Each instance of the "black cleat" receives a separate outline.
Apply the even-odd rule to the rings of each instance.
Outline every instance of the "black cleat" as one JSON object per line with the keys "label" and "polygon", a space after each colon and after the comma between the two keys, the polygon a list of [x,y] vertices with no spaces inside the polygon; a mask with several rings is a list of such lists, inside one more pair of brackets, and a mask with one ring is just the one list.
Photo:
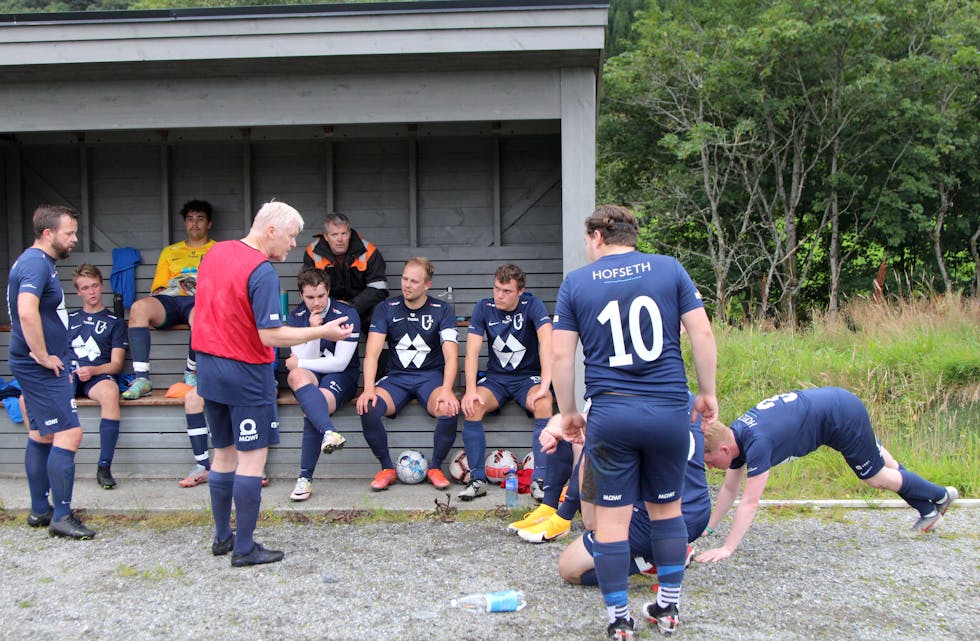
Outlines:
{"label": "black cleat", "polygon": [[249,554],[243,555],[233,552],[231,562],[232,567],[241,567],[279,562],[284,558],[284,552],[275,550],[268,550],[258,543],[256,543],[253,549]]}
{"label": "black cleat", "polygon": [[27,524],[31,527],[35,528],[46,527],[49,525],[53,516],[53,508],[50,507],[46,513],[39,515],[34,513],[33,511],[29,513],[27,520]]}
{"label": "black cleat", "polygon": [[607,627],[607,637],[616,641],[634,639],[634,620],[629,617],[619,617]]}
{"label": "black cleat", "polygon": [[97,483],[104,489],[112,489],[116,487],[117,483],[113,477],[109,466],[99,466],[97,470]]}
{"label": "black cleat", "polygon": [[665,635],[670,635],[676,632],[679,622],[679,617],[677,605],[671,604],[665,607],[661,607],[656,601],[644,604],[643,611],[650,624],[655,624],[660,631]]}
{"label": "black cleat", "polygon": [[213,540],[211,549],[213,556],[223,556],[233,551],[235,539],[235,535],[233,531],[225,541]]}
{"label": "black cleat", "polygon": [[81,521],[72,512],[58,521],[51,521],[48,527],[49,536],[55,536],[75,539],[80,540],[86,540],[94,538],[97,533],[83,525]]}

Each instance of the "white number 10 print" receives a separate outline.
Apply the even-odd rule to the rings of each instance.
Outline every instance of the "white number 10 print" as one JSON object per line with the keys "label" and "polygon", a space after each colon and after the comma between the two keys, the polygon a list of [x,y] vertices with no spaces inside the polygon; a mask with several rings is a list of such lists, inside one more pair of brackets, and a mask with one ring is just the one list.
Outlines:
{"label": "white number 10 print", "polygon": [[[629,305],[628,320],[633,353],[627,352],[621,318],[619,301],[615,300],[608,302],[596,319],[601,323],[609,324],[613,346],[614,355],[609,358],[609,367],[628,366],[634,364],[634,354],[643,361],[654,361],[661,355],[663,347],[663,330],[661,314],[655,301],[646,295],[633,299]],[[641,331],[641,315],[644,311],[648,315],[653,334],[651,347],[647,347]]]}

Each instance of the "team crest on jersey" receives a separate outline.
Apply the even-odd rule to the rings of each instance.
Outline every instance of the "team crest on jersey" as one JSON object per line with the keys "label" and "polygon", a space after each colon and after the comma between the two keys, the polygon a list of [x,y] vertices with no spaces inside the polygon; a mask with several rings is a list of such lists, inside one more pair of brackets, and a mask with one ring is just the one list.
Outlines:
{"label": "team crest on jersey", "polygon": [[425,314],[421,316],[421,324],[423,329],[427,331],[431,329],[433,325],[434,319],[432,315]]}
{"label": "team crest on jersey", "polygon": [[105,332],[108,326],[106,322],[102,320],[97,320],[94,325],[94,332],[101,335]]}
{"label": "team crest on jersey", "polygon": [[524,317],[522,313],[518,313],[513,316],[512,320],[513,328],[516,330],[521,330],[524,325]]}

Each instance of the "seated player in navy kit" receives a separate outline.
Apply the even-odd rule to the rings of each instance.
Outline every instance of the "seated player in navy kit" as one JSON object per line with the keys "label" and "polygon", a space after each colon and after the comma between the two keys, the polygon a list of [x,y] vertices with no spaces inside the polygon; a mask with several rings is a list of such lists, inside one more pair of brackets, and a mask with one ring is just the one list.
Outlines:
{"label": "seated player in navy kit", "polygon": [[[383,417],[394,417],[413,397],[425,405],[428,414],[437,418],[433,438],[433,450],[427,474],[429,481],[438,489],[449,488],[449,482],[439,467],[455,441],[460,405],[453,391],[458,369],[458,349],[456,323],[452,306],[429,297],[426,293],[431,286],[434,267],[427,258],[415,257],[407,261],[402,272],[400,296],[380,302],[375,309],[369,331],[364,358],[364,389],[356,404],[365,438],[382,468],[369,485],[376,491],[385,490],[395,479],[397,475],[390,455]],[[387,340],[388,347],[387,375],[375,382],[381,348]]]}
{"label": "seated player in navy kit", "polygon": [[100,452],[97,469],[97,482],[104,489],[113,489],[117,484],[111,472],[111,467],[120,429],[120,393],[117,377],[122,371],[128,344],[126,324],[106,308],[102,301],[103,277],[98,267],[90,264],[80,264],[73,273],[73,281],[78,295],[82,300],[83,308],[69,315],[69,328],[76,386],[74,394],[96,400],[100,406],[101,417],[99,429],[100,441]]}
{"label": "seated player in navy kit", "polygon": [[[84,525],[70,509],[75,473],[75,456],[82,438],[82,429],[75,406],[73,381],[68,365],[70,347],[64,295],[55,266],[55,261],[69,257],[77,242],[78,214],[73,208],[41,204],[33,214],[34,243],[17,258],[8,275],[7,303],[11,321],[9,364],[12,373],[21,384],[28,430],[25,458],[25,468],[31,499],[31,510],[27,523],[32,527],[48,527],[49,535],[80,539],[92,539],[96,533]],[[48,502],[49,491],[53,505]]]}
{"label": "seated player in navy kit", "polygon": [[[267,549],[253,539],[261,501],[262,478],[269,446],[279,443],[276,384],[274,375],[275,347],[286,347],[321,338],[338,342],[350,335],[352,327],[341,317],[315,327],[300,328],[284,326],[279,304],[280,280],[270,260],[284,261],[303,226],[302,216],[292,207],[279,201],[263,204],[244,239],[218,242],[201,261],[195,310],[199,324],[192,337],[199,368],[198,393],[206,400],[205,409],[215,451],[208,484],[216,533],[210,551],[217,556],[232,552],[231,566],[237,567],[277,562],[285,556],[282,551]],[[231,515],[233,504],[236,512],[236,532],[231,530]]]}
{"label": "seated player in navy kit", "polygon": [[840,452],[858,477],[872,487],[894,491],[919,513],[920,517],[912,528],[913,532],[928,532],[941,522],[950,505],[959,496],[956,488],[938,486],[903,468],[877,441],[865,406],[855,395],[841,388],[827,387],[783,393],[762,401],[736,419],[730,427],[716,420],[706,426],[705,462],[711,467],[728,470],[709,522],[709,528],[716,528],[733,503],[743,476],[748,478],[729,533],[723,545],[697,555],[698,562],[716,562],[732,555],[751,525],[772,467],[789,460],[804,456],[825,445]]}
{"label": "seated player in navy kit", "polygon": [[[486,441],[482,419],[486,413],[494,411],[512,399],[534,415],[535,429],[532,438],[532,448],[535,453],[535,475],[532,481],[532,497],[541,500],[545,458],[537,438],[552,414],[553,400],[549,390],[551,383],[551,319],[543,303],[531,293],[525,291],[526,275],[518,265],[507,264],[499,267],[494,276],[493,297],[481,300],[474,306],[469,326],[464,367],[466,390],[461,402],[464,418],[462,437],[471,472],[471,480],[458,496],[463,501],[486,495],[484,464]],[[478,380],[479,358],[485,334],[489,344],[486,375]]]}
{"label": "seated player in navy kit", "polygon": [[326,455],[342,448],[347,439],[334,430],[330,416],[338,407],[351,400],[356,393],[359,370],[357,350],[360,328],[360,319],[353,307],[330,297],[330,281],[327,272],[307,267],[298,274],[298,286],[303,302],[290,313],[286,320],[287,325],[293,327],[316,327],[337,317],[348,317],[353,327],[351,335],[339,342],[317,339],[291,348],[292,352],[285,362],[288,373],[287,381],[305,415],[301,451],[300,472],[290,499],[296,501],[305,501],[311,494],[312,480],[321,451]]}

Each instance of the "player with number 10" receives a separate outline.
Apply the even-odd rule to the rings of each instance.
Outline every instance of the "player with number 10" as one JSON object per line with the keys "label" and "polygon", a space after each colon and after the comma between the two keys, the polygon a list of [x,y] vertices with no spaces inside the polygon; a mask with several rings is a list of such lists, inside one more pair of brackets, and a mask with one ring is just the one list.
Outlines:
{"label": "player with number 10", "polygon": [[[568,273],[559,290],[553,325],[553,379],[565,440],[585,444],[587,466],[584,471],[582,498],[596,505],[595,571],[609,617],[608,636],[614,639],[632,639],[634,626],[627,600],[629,553],[628,533],[634,500],[644,500],[650,520],[651,545],[660,584],[656,602],[644,605],[645,616],[667,635],[677,629],[678,607],[686,557],[687,532],[681,512],[681,495],[689,445],[689,395],[680,344],[681,325],[689,334],[698,382],[694,411],[710,422],[718,413],[715,391],[716,349],[712,330],[698,292],[688,274],[675,258],[637,252],[638,219],[623,207],[609,205],[598,207],[586,221],[586,248],[591,264]],[[579,339],[584,352],[586,397],[592,400],[586,426],[574,399],[574,355]]]}

